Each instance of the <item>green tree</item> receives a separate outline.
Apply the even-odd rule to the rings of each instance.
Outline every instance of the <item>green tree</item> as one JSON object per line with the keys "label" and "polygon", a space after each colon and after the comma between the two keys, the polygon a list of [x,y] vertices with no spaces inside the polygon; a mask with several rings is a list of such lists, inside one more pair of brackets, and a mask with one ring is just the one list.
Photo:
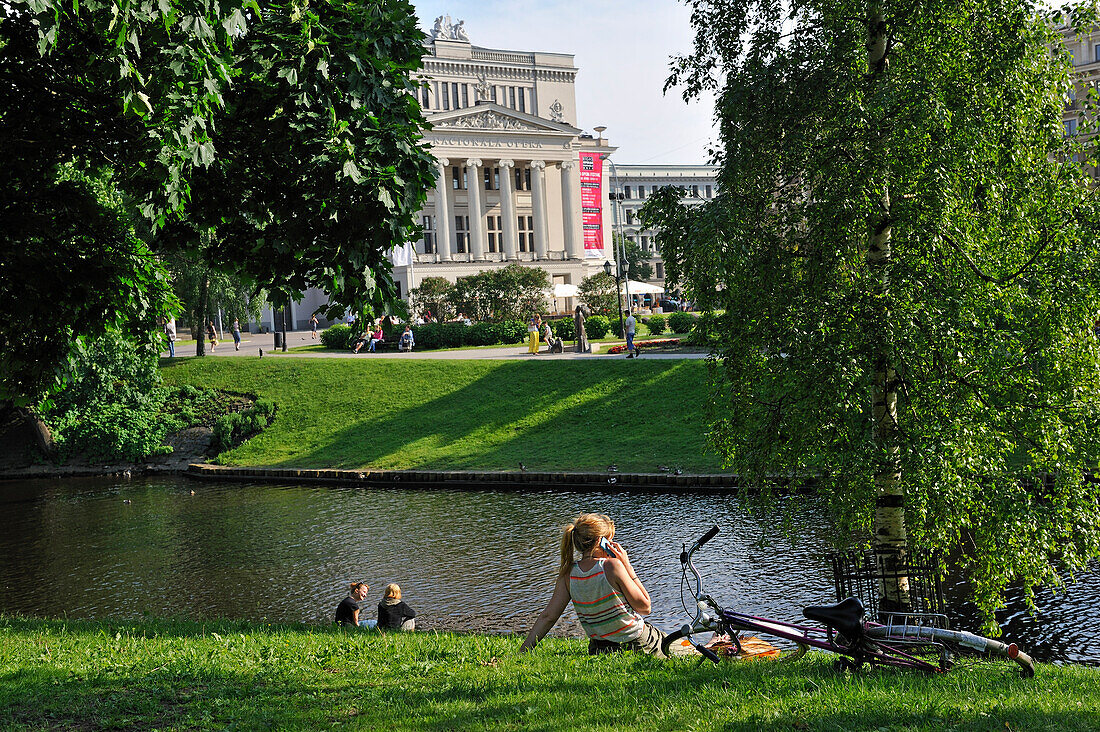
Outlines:
{"label": "green tree", "polygon": [[450,294],[450,303],[453,310],[478,321],[499,322],[510,320],[523,320],[535,313],[542,312],[546,306],[546,294],[550,287],[549,275],[544,269],[512,263],[502,268],[483,271],[475,275],[459,278]]}
{"label": "green tree", "polygon": [[[283,302],[315,284],[331,294],[333,311],[349,306],[358,312],[395,296],[386,250],[407,239],[431,178],[431,159],[418,140],[423,123],[409,73],[421,66],[423,36],[407,1],[328,2],[311,6],[285,0],[260,6],[250,0],[204,3],[191,0],[113,4],[17,0],[0,11],[0,139],[5,140],[5,162],[0,168],[0,292],[6,302],[50,303],[50,318],[22,318],[10,309],[0,310],[1,395],[28,404],[57,388],[82,341],[138,317],[153,332],[156,315],[165,313],[170,297],[163,271],[142,247],[145,240],[156,253],[192,252],[219,270]],[[89,181],[102,180],[127,210],[120,214],[108,208]],[[37,271],[57,274],[47,297],[42,297],[32,276]]]}
{"label": "green tree", "polygon": [[578,288],[578,297],[587,306],[593,315],[610,315],[616,312],[618,305],[618,297],[616,289],[616,281],[613,276],[602,272],[598,272],[583,279]]}
{"label": "green tree", "polygon": [[649,261],[651,257],[650,253],[644,250],[638,243],[627,240],[615,233],[614,238],[616,246],[616,252],[621,251],[617,248],[622,244],[624,254],[623,259],[627,263],[630,279],[643,282],[653,279],[654,273],[653,266]]}
{"label": "green tree", "polygon": [[[1093,193],[1074,155],[1083,153],[1077,140],[1064,138],[1061,121],[1070,68],[1054,27],[1066,19],[1024,0],[891,2],[883,0],[802,3],[793,10],[778,0],[692,0],[695,54],[675,60],[669,85],[684,84],[686,95],[717,88],[722,147],[719,198],[691,212],[659,195],[645,209],[642,220],[659,231],[662,255],[702,307],[723,309],[710,440],[747,482],[768,487],[770,475],[814,475],[845,529],[863,530],[887,569],[913,544],[956,552],[979,606],[990,621],[1008,583],[1053,583],[1100,554],[1100,489],[1088,476],[1097,466],[1097,344],[1090,331],[1100,288]],[[903,582],[883,590],[904,605],[908,590]],[[1092,16],[1069,18],[1084,28],[1096,23]]]}
{"label": "green tree", "polygon": [[410,291],[412,306],[417,314],[422,316],[430,312],[434,319],[442,321],[451,319],[455,314],[451,302],[451,298],[455,285],[444,277],[424,277],[420,286]]}
{"label": "green tree", "polygon": [[263,297],[253,295],[252,290],[238,279],[212,267],[198,254],[190,252],[180,252],[167,257],[165,263],[170,274],[174,293],[179,302],[180,312],[186,314],[188,322],[196,332],[196,355],[205,356],[205,340],[206,332],[203,324],[216,319],[218,311],[222,311],[224,318],[223,327],[230,325],[235,317],[245,322],[259,318]]}

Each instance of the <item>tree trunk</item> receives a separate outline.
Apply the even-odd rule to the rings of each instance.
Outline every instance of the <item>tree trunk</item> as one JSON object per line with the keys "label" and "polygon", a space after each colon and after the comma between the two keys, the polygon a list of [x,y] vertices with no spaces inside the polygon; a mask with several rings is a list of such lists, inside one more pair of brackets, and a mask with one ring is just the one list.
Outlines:
{"label": "tree trunk", "polygon": [[27,408],[21,408],[17,411],[22,412],[22,417],[28,431],[35,440],[36,445],[44,456],[51,459],[55,458],[58,451],[49,426],[32,410]]}
{"label": "tree trunk", "polygon": [[[880,180],[871,182],[881,187],[878,210],[871,215],[867,264],[878,275],[875,280],[878,314],[882,319],[875,329],[877,341],[874,367],[873,410],[873,437],[878,457],[874,478],[876,491],[874,535],[872,541],[880,575],[879,592],[879,611],[908,610],[910,605],[909,581],[903,570],[908,550],[905,521],[905,494],[901,480],[897,402],[898,380],[891,358],[892,353],[889,323],[889,304],[892,222],[887,159],[888,141],[881,125],[872,134],[872,158],[877,164]],[[871,94],[884,93],[888,68],[887,49],[887,26],[879,0],[871,0],[868,7],[867,71]],[[869,120],[872,125],[880,124],[878,120]]]}
{"label": "tree trunk", "polygon": [[199,301],[197,310],[199,325],[196,342],[196,356],[200,357],[205,356],[205,338],[208,319],[209,281],[208,273],[203,275],[202,282],[200,288]]}

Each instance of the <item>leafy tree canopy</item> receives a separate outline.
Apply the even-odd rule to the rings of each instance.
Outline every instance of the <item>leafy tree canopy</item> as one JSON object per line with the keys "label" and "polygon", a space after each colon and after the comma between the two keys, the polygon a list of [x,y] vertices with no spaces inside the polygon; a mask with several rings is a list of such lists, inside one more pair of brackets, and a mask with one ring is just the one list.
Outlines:
{"label": "leafy tree canopy", "polygon": [[[52,303],[49,331],[36,319],[0,314],[0,397],[30,403],[59,385],[72,355],[66,347],[139,315],[148,325],[171,309],[162,270],[136,248],[145,239],[155,252],[190,251],[257,290],[268,289],[284,301],[314,285],[333,295],[333,312],[349,306],[358,311],[392,297],[395,290],[385,252],[411,236],[414,216],[431,181],[431,158],[418,142],[423,123],[408,73],[420,67],[423,50],[411,4],[402,1],[326,2],[308,6],[286,0],[263,5],[233,0],[213,4],[188,0],[122,4],[17,0],[0,9],[0,138],[5,141],[5,163],[0,168],[0,229],[2,238],[0,292],[5,302]],[[26,275],[37,270],[55,275],[47,298]],[[122,203],[112,210],[91,182],[99,179]],[[91,307],[80,304],[95,291]]]}
{"label": "leafy tree canopy", "polygon": [[588,307],[593,315],[609,315],[617,312],[618,297],[615,277],[601,271],[584,278],[578,288],[578,297]]}
{"label": "leafy tree canopy", "polygon": [[636,281],[646,281],[653,278],[654,272],[652,264],[648,261],[651,257],[650,253],[642,248],[640,244],[614,234],[614,238],[617,253],[620,243],[622,247],[623,257],[626,264],[626,270],[629,274],[629,278]]}
{"label": "leafy tree canopy", "polygon": [[669,195],[655,195],[642,211],[645,224],[655,228],[670,273],[702,307],[725,310],[715,365],[710,442],[747,481],[767,487],[771,476],[814,476],[822,484],[843,529],[860,529],[882,553],[904,551],[906,543],[952,552],[969,576],[977,603],[991,619],[1007,585],[1052,582],[1100,554],[1100,488],[1086,476],[1097,470],[1098,348],[1090,328],[1100,299],[1096,206],[1089,182],[1074,154],[1094,165],[1093,151],[1063,136],[1062,117],[1071,69],[1054,25],[1067,19],[1081,27],[1093,27],[1092,15],[1058,16],[1027,0],[783,3],[778,0],[691,0],[696,53],[675,60],[669,85],[683,84],[686,96],[713,87],[721,133],[719,197],[690,211]]}
{"label": "leafy tree canopy", "polygon": [[443,321],[451,319],[455,314],[451,301],[451,297],[455,287],[454,283],[442,277],[431,276],[423,278],[419,287],[410,291],[411,300],[417,314],[425,317],[430,313],[433,319]]}
{"label": "leafy tree canopy", "polygon": [[546,309],[546,293],[550,288],[549,274],[544,269],[512,263],[502,268],[483,271],[475,275],[459,278],[450,294],[450,303],[453,310],[477,321],[500,322],[511,320],[523,320]]}

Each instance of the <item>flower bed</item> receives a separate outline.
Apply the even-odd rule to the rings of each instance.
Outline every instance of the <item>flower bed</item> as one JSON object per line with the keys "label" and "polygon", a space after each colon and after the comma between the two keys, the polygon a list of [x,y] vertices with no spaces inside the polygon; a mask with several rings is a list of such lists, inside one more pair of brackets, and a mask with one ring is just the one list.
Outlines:
{"label": "flower bed", "polygon": [[[669,338],[665,339],[654,339],[634,342],[636,349],[640,349],[644,347],[656,347],[677,346],[681,343],[679,338]],[[626,344],[619,344],[608,349],[607,353],[612,354],[624,353],[626,350]]]}

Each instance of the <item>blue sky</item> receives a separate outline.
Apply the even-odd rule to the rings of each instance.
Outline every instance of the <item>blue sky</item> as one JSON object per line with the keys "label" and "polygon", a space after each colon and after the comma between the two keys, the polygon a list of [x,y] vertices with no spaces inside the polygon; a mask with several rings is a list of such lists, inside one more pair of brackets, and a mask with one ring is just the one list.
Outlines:
{"label": "blue sky", "polygon": [[573,0],[427,0],[414,2],[423,29],[428,33],[436,16],[449,14],[455,22],[461,18],[473,45],[510,50],[573,53],[579,71],[576,82],[578,126],[589,132],[597,125],[607,126],[606,137],[619,148],[614,159],[620,163],[698,164],[707,162],[706,148],[714,141],[713,99],[686,105],[677,89],[661,94],[671,55],[689,52],[692,38],[687,7],[673,0],[590,0],[586,3]]}

